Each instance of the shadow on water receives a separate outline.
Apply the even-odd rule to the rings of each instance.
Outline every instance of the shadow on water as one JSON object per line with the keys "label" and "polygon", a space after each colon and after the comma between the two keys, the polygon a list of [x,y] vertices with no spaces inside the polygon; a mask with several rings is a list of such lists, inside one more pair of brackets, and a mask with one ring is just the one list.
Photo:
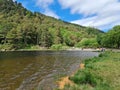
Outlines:
{"label": "shadow on water", "polygon": [[78,68],[81,61],[87,58],[93,57],[98,55],[98,53],[96,52],[75,51],[29,51],[19,52],[0,52],[0,90],[32,90],[36,89],[40,90],[42,87],[42,90],[51,90],[56,87],[56,80],[60,78],[61,76],[65,75],[69,75],[73,72]]}

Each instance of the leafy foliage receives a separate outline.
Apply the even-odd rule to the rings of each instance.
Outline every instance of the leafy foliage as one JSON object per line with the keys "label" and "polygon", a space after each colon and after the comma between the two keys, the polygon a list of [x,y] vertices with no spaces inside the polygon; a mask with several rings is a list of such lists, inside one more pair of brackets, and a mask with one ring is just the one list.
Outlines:
{"label": "leafy foliage", "polygon": [[84,38],[95,38],[97,34],[103,33],[97,29],[89,27],[88,28],[86,27],[81,26],[62,21],[63,20],[58,20],[52,17],[49,17],[37,12],[32,12],[23,7],[22,7],[21,3],[14,2],[11,0],[0,0],[0,44],[3,45],[7,44],[8,45],[13,45],[13,49],[16,49],[23,48],[29,45],[38,45],[42,47],[50,47],[55,44],[60,44],[70,46],[74,46]]}
{"label": "leafy foliage", "polygon": [[88,47],[86,48],[98,47],[99,45],[97,42],[96,38],[83,38],[79,43],[78,42],[76,46],[79,47]]}
{"label": "leafy foliage", "polygon": [[115,26],[109,31],[105,34],[97,37],[97,40],[100,45],[105,47],[114,48],[120,48],[120,25],[116,25],[118,26]]}

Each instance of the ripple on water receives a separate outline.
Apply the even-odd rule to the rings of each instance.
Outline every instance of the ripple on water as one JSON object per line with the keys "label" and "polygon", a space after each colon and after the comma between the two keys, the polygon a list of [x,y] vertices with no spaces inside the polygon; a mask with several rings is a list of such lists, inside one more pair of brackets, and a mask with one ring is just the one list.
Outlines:
{"label": "ripple on water", "polygon": [[78,68],[81,61],[82,60],[89,57],[97,56],[98,54],[94,52],[89,52],[71,51],[62,51],[58,52],[50,51],[49,52],[45,51],[41,52],[8,52],[0,53],[0,59],[1,57],[0,64],[0,90],[32,90],[36,89],[39,90],[40,88],[44,90],[52,90],[57,87],[56,82],[60,77],[65,75],[69,75],[73,72]]}

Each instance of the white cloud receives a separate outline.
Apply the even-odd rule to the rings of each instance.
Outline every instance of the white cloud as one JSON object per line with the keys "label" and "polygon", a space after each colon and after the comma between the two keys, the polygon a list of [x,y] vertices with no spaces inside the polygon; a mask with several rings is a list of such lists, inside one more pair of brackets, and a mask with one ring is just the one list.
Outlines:
{"label": "white cloud", "polygon": [[13,0],[14,3],[16,0]]}
{"label": "white cloud", "polygon": [[53,0],[36,0],[36,5],[41,7],[46,8],[55,1]]}
{"label": "white cloud", "polygon": [[[67,9],[68,8],[70,9],[72,14],[78,14],[82,15],[81,14],[85,16],[81,19],[72,21],[70,22],[75,23],[86,26],[93,26],[101,29],[105,29],[110,28],[117,24],[120,24],[120,4],[119,0],[59,0],[59,2],[61,5],[63,9]],[[92,17],[89,17],[90,16]]]}
{"label": "white cloud", "polygon": [[43,13],[48,16],[53,16],[51,17],[59,18],[59,16],[53,11],[49,9],[49,6],[54,3],[54,0],[35,0],[37,6],[43,9],[45,11]]}
{"label": "white cloud", "polygon": [[53,17],[59,19],[59,16],[54,13],[54,12],[49,9],[46,9],[44,13],[45,15]]}

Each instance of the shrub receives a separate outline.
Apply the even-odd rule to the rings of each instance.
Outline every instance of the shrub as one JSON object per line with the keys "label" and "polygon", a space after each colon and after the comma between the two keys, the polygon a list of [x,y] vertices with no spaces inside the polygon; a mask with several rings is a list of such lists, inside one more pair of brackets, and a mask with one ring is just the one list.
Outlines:
{"label": "shrub", "polygon": [[69,78],[77,84],[90,84],[92,86],[96,86],[101,80],[101,78],[96,76],[91,73],[89,69],[84,69],[86,70],[80,70],[72,77]]}
{"label": "shrub", "polygon": [[95,47],[95,48],[99,46],[96,39],[94,38],[89,38],[91,39],[85,38],[83,39],[78,43],[77,42],[76,47],[86,47],[90,48]]}
{"label": "shrub", "polygon": [[51,46],[51,49],[56,50],[58,50],[62,49],[62,44],[55,44]]}
{"label": "shrub", "polygon": [[13,44],[2,44],[4,45],[0,45],[0,50],[9,50],[14,49],[13,46]]}

